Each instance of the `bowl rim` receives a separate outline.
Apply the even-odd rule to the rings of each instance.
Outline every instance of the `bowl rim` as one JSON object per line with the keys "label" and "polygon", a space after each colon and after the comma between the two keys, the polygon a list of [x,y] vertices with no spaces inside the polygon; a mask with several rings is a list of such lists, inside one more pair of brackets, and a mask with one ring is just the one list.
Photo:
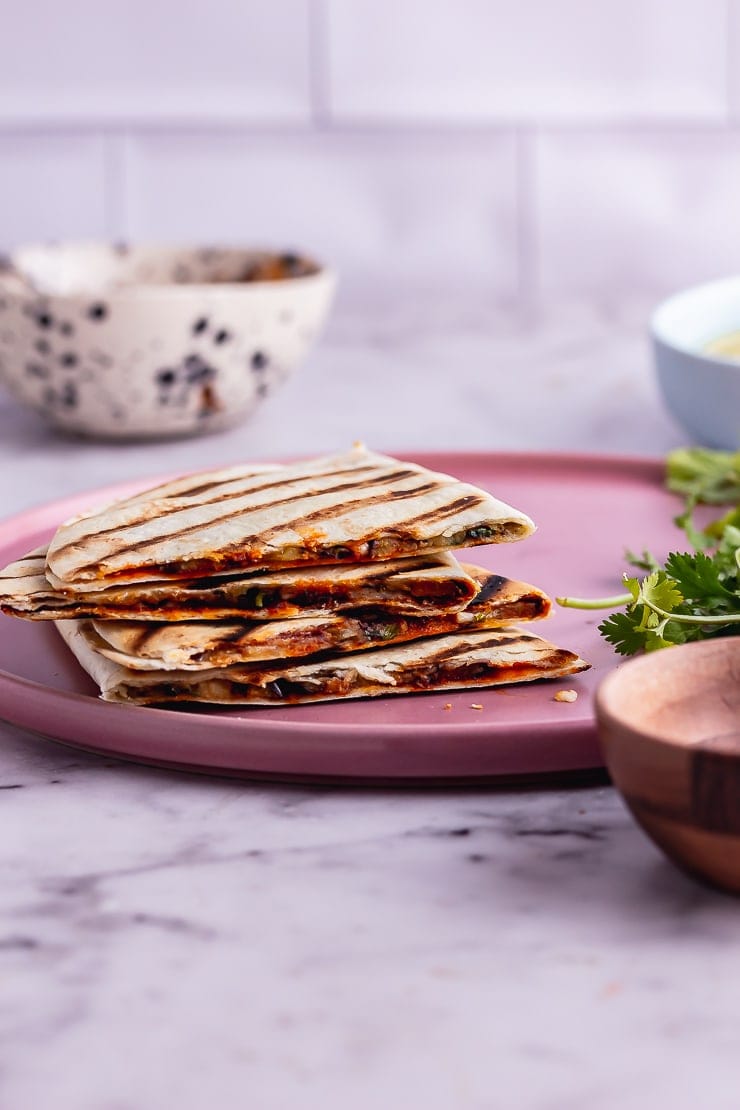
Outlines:
{"label": "bowl rim", "polygon": [[[736,641],[738,657],[740,654],[740,635],[727,635],[673,646],[626,659],[604,677],[597,687],[594,697],[594,708],[600,725],[606,720],[616,722],[621,729],[629,732],[634,739],[650,744],[655,744],[674,751],[690,749],[690,744],[670,738],[664,735],[636,725],[631,721],[613,711],[607,701],[612,695],[612,688],[618,685],[626,667],[638,669],[645,667],[661,666],[658,661],[666,651],[676,651],[700,654],[710,654],[717,649],[715,645],[729,641]],[[740,749],[733,752],[718,749],[714,754],[718,757],[734,760],[740,760]]]}
{"label": "bowl rim", "polygon": [[139,299],[146,296],[188,297],[193,293],[213,295],[217,291],[244,294],[268,290],[275,292],[286,287],[296,288],[324,284],[335,285],[338,277],[335,267],[320,261],[312,255],[265,247],[215,243],[187,244],[172,242],[132,242],[126,246],[156,251],[179,252],[189,255],[197,251],[212,250],[227,254],[264,254],[276,256],[288,253],[294,253],[312,263],[316,268],[312,273],[271,280],[235,282],[176,282],[134,283],[108,286],[101,284],[99,292],[93,289],[69,293],[49,292],[24,284],[27,275],[15,264],[20,252],[31,250],[44,250],[53,251],[60,248],[106,248],[115,251],[116,241],[100,239],[83,239],[54,242],[24,242],[13,247],[6,255],[9,265],[0,270],[0,288],[3,296],[14,296],[19,300],[31,299],[85,303],[97,296],[112,300]]}
{"label": "bowl rim", "polygon": [[725,358],[679,342],[668,336],[665,331],[665,327],[661,324],[660,317],[682,300],[709,290],[730,287],[736,284],[740,294],[740,273],[716,278],[677,290],[661,300],[651,311],[648,322],[649,332],[654,341],[669,349],[691,357],[702,363],[710,362],[735,371],[740,371],[740,360]]}

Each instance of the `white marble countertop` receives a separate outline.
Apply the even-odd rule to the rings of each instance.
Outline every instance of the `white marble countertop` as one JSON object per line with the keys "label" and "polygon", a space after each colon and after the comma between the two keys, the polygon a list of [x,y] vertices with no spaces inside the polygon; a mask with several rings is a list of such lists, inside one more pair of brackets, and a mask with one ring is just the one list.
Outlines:
{"label": "white marble countertop", "polygon": [[[530,790],[352,790],[255,785],[143,768],[86,755],[0,724],[0,781],[3,881],[0,890],[0,1106],[9,1110],[196,1110],[208,1106],[265,1110],[421,1107],[443,1110],[641,1108],[737,1105],[737,1030],[740,1006],[738,903],[684,879],[643,837],[610,786]],[[640,312],[561,311],[533,325],[491,316],[444,322],[421,307],[413,314],[368,324],[341,312],[307,365],[246,425],[218,437],[152,445],[100,445],[59,438],[8,399],[0,400],[0,490],[4,514],[110,481],[255,457],[332,450],[362,437],[374,448],[552,449],[660,455],[684,440],[657,401]]]}

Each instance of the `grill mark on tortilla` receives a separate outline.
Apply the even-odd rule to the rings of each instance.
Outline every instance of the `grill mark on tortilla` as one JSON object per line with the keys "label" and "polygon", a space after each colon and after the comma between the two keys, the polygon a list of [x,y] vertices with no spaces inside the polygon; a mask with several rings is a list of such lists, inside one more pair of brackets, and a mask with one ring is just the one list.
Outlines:
{"label": "grill mark on tortilla", "polygon": [[[240,476],[229,479],[215,480],[195,486],[180,490],[164,495],[165,500],[172,498],[195,498],[210,490],[226,487],[258,475],[245,474]],[[269,485],[257,487],[260,489],[269,488]],[[156,494],[156,488],[151,493]]]}
{"label": "grill mark on tortilla", "polygon": [[[295,529],[311,523],[350,514],[353,510],[388,501],[388,490],[382,493],[368,498],[357,498],[349,502],[345,501],[335,506],[328,506],[310,513],[306,513],[261,532],[258,538],[262,547],[269,545],[269,538],[288,529]],[[436,488],[441,488],[441,483],[433,481],[401,491],[391,491],[391,496],[398,499],[409,499],[420,496]],[[362,483],[350,483],[320,492],[325,493],[337,492],[341,489],[364,488],[375,485],[384,480],[382,476]],[[200,530],[204,525],[196,525],[189,529],[158,539],[168,539]],[[137,550],[150,544],[155,541],[146,542],[121,550],[126,551]],[[422,519],[431,514],[420,514],[417,518],[412,518],[411,522]],[[346,546],[340,543],[332,546]],[[258,506],[259,509],[269,506]],[[310,549],[306,544],[306,551]]]}
{"label": "grill mark on tortilla", "polygon": [[[206,522],[200,522],[175,531],[113,549],[101,561],[106,562],[116,557],[197,532],[240,516],[246,516],[282,504],[286,504],[296,499],[292,496],[276,501],[272,501],[226,514]],[[381,496],[363,499],[320,510],[315,513],[303,515],[261,534],[261,536],[285,529],[303,521],[346,512],[354,506],[364,506],[389,499],[387,490]],[[391,475],[385,474],[364,481],[345,483],[299,495],[303,498],[317,497],[346,490],[364,488],[411,475],[415,471],[398,471]],[[106,529],[86,538],[95,538],[112,533],[119,534],[146,521],[140,520],[123,527]],[[57,556],[71,548],[79,547],[84,549],[85,536],[57,549],[53,554]],[[415,487],[410,491],[392,491],[398,496],[405,496],[417,489],[422,489],[426,492],[443,484],[435,482],[426,484],[422,487]],[[99,562],[78,566],[75,571],[77,575],[96,568]]]}
{"label": "grill mark on tortilla", "polygon": [[[260,493],[272,489],[278,489],[299,482],[324,477],[339,477],[349,474],[363,473],[378,467],[369,464],[364,466],[352,467],[339,470],[330,470],[315,474],[299,476],[274,482],[269,482],[256,486],[250,491],[241,490],[222,494],[211,499],[199,502],[199,506],[210,504],[237,497],[246,492]],[[191,498],[210,489],[222,489],[256,475],[247,475],[242,477],[210,482],[186,491],[181,491],[169,496]],[[390,480],[409,475],[414,472],[408,469],[404,469],[384,475]],[[382,476],[375,480],[382,480]]]}
{"label": "grill mark on tortilla", "polygon": [[[475,652],[492,647],[498,647],[505,644],[512,644],[520,642],[529,642],[538,639],[525,633],[514,635],[502,635],[500,630],[494,630],[492,634],[484,639],[480,638],[480,632],[476,637],[474,643],[469,643],[465,645],[455,644],[451,647],[443,648],[434,653],[424,654],[423,659],[419,664],[411,664],[412,669],[415,665],[427,667],[432,666],[451,658],[460,655],[461,651],[471,651]],[[401,670],[402,675],[404,667],[402,663]]]}
{"label": "grill mark on tortilla", "polygon": [[431,522],[443,519],[465,509],[483,503],[484,499],[476,495],[468,495],[458,499],[447,506],[442,506],[436,509],[430,509],[423,513],[404,522],[403,528],[425,521]]}
{"label": "grill mark on tortilla", "polygon": [[[253,493],[255,494],[287,487],[296,482],[310,480],[318,476],[309,475],[302,478],[298,478],[263,484],[251,490],[241,489],[201,502],[196,506],[174,505],[157,512],[156,520],[179,513],[190,512],[194,509],[231,500]],[[152,517],[141,516],[123,525],[115,525],[108,528],[99,530],[56,548],[52,555],[58,556],[72,548],[80,546],[84,548],[86,539],[124,533],[148,522]],[[405,469],[389,473],[385,472],[373,479],[368,479],[365,484],[378,484],[379,482],[400,480],[416,472]],[[351,488],[355,485],[360,486],[364,483],[351,483],[298,494],[302,498],[313,497],[347,488]],[[364,466],[326,473],[327,477],[341,477],[347,474],[356,474],[371,471],[378,467]],[[244,513],[251,513],[296,499],[293,493],[291,496],[280,500],[273,500],[245,509]],[[205,527],[215,523],[220,523],[235,514],[228,514],[211,521],[202,523],[197,527]],[[182,531],[167,534],[157,539],[169,539],[177,535],[186,533]],[[152,503],[149,501],[143,501],[142,507]]]}
{"label": "grill mark on tortilla", "polygon": [[[300,653],[295,657],[290,646],[295,642],[287,629],[281,627],[279,640],[287,646],[284,660],[251,661],[247,658],[241,659],[232,652],[249,648],[249,636],[262,621],[233,630],[204,646],[201,652],[192,652],[189,658],[195,661],[204,662],[214,669],[237,667],[240,673],[252,672],[263,676],[267,673],[281,677],[285,671],[301,671],[295,678],[301,682],[305,672],[314,673],[318,680],[330,681],[335,673],[332,669],[338,665],[340,670],[351,667],[352,656],[347,654],[346,665],[335,658],[325,658],[329,652],[357,652],[359,639],[366,635],[363,625],[364,613],[360,612],[344,621],[326,621],[322,626],[298,629],[298,644],[312,644],[306,654],[315,656],[313,663],[304,662]],[[487,648],[511,645],[523,641],[536,641],[537,638],[525,634],[504,636],[498,628],[485,640],[478,633],[474,644],[454,645],[426,655],[419,663],[412,662],[401,667],[400,674],[411,674],[421,669],[426,671],[450,663],[472,651],[476,654]],[[410,647],[412,640],[435,636],[455,635],[454,621],[448,617],[411,619],[405,631],[391,642]],[[342,633],[349,625],[354,646],[343,646]],[[138,654],[138,646],[121,649],[127,654]],[[539,658],[527,661],[527,665],[540,665]],[[514,668],[517,660],[510,660],[504,665]],[[498,671],[502,664],[493,664]],[[165,658],[155,654],[154,658]],[[545,663],[550,661],[549,653]],[[480,663],[489,662],[483,658]]]}
{"label": "grill mark on tortilla", "polygon": [[[298,517],[263,531],[260,535],[260,540],[266,542],[268,537],[278,534],[282,531],[311,522],[349,514],[356,508],[371,505],[388,500],[388,492],[370,498],[358,499],[318,510]],[[408,490],[392,491],[391,496],[399,500],[404,500],[416,497],[439,487],[439,482],[426,482],[419,486],[415,486]],[[336,546],[345,546],[340,543]]]}
{"label": "grill mark on tortilla", "polygon": [[486,602],[501,594],[506,585],[509,580],[505,577],[495,574],[491,574],[484,583],[481,588],[475,599],[475,604],[481,604]]}

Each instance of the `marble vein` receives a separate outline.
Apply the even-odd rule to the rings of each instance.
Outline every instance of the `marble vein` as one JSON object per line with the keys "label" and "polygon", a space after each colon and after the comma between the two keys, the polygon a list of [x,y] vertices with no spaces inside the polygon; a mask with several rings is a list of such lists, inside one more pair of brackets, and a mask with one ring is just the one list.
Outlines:
{"label": "marble vein", "polygon": [[[644,838],[609,785],[533,790],[349,790],[261,785],[140,768],[71,751],[0,724],[0,1107],[4,1110],[198,1110],[215,1105],[224,1110],[406,1110],[644,1110],[649,1107],[736,1109],[740,983],[738,903],[685,878]],[[456,317],[408,303],[365,318],[339,310],[324,342],[294,380],[267,402],[251,423],[217,438],[147,446],[87,444],[51,436],[35,417],[0,399],[0,493],[5,515],[97,483],[254,457],[334,449],[362,436],[375,448],[565,449],[660,454],[683,439],[658,402],[644,336],[645,304],[600,311],[577,306],[524,321],[480,306]],[[317,389],[332,402],[316,405]]]}

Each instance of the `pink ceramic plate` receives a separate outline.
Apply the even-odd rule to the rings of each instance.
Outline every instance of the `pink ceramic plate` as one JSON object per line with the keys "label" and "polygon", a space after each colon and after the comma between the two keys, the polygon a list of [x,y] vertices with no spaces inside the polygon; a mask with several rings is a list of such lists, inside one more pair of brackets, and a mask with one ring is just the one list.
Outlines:
{"label": "pink ceramic plate", "polygon": [[[454,780],[573,771],[601,766],[592,701],[594,686],[619,660],[596,631],[604,614],[558,609],[552,618],[535,626],[537,632],[591,661],[592,670],[568,679],[489,690],[407,696],[283,708],[174,711],[103,703],[50,624],[25,622],[0,614],[0,717],[8,722],[82,748],[153,763],[247,776],[357,780]],[[539,525],[535,536],[521,543],[475,548],[474,559],[500,573],[535,583],[551,594],[604,595],[619,589],[624,550],[650,548],[661,557],[683,539],[672,523],[677,501],[662,489],[662,464],[652,460],[579,455],[438,453],[411,456],[421,464],[471,481],[530,514]],[[60,522],[86,508],[154,483],[154,479],[96,491],[35,509],[0,524],[0,566],[46,541]],[[574,703],[555,702],[553,694],[563,688],[576,689],[579,696]]]}

